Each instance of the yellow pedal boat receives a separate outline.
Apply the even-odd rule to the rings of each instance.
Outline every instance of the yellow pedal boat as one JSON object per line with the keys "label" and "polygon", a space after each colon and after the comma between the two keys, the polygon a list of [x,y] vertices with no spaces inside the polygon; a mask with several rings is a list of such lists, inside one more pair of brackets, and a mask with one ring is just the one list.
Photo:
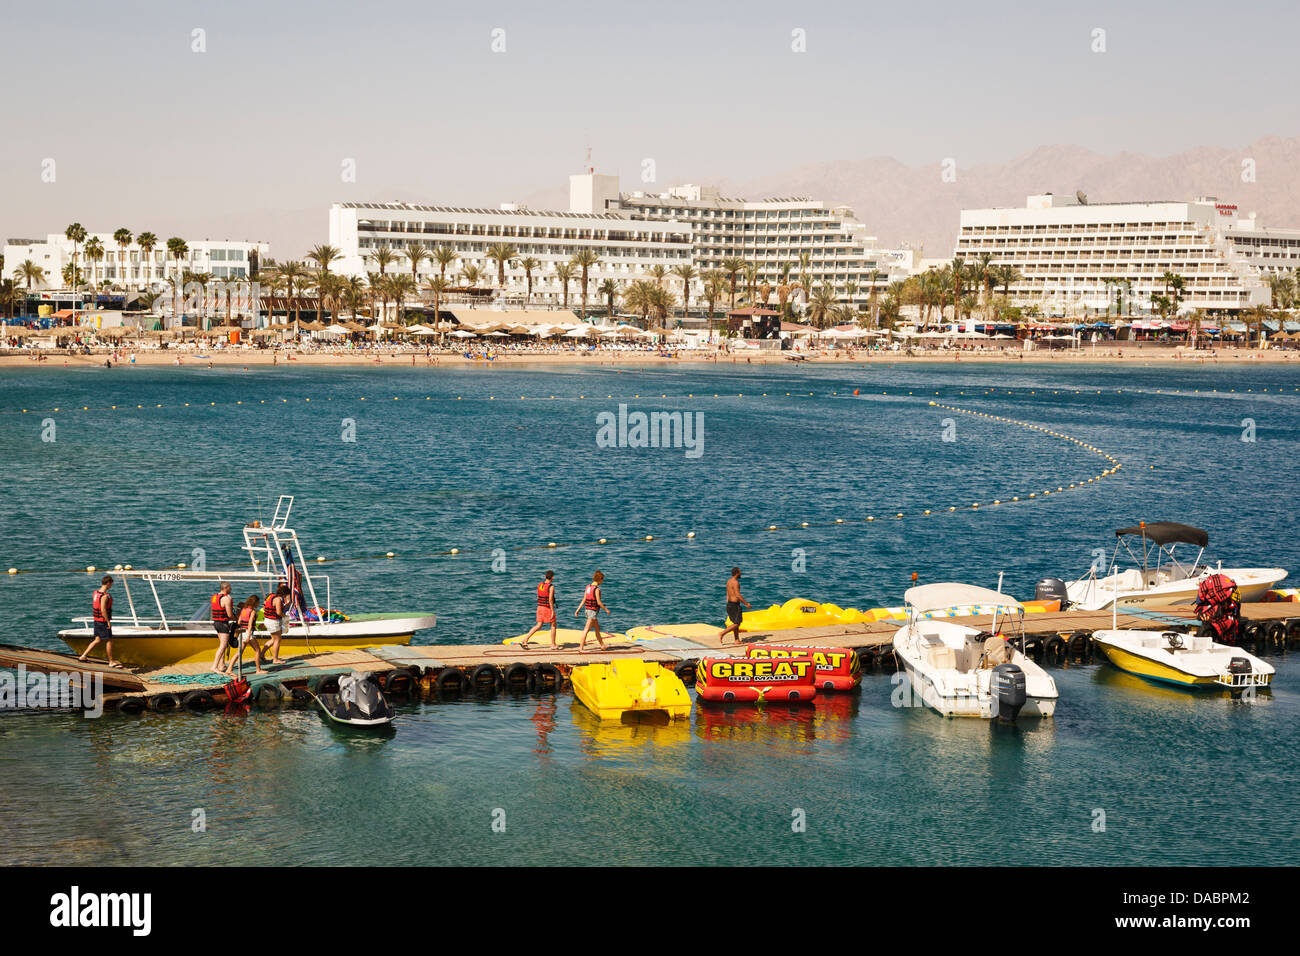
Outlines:
{"label": "yellow pedal boat", "polygon": [[595,663],[574,668],[569,677],[578,700],[602,720],[618,720],[628,713],[661,712],[674,719],[688,717],[690,710],[690,697],[682,681],[671,671],[659,664],[638,659],[616,660],[611,664]]}

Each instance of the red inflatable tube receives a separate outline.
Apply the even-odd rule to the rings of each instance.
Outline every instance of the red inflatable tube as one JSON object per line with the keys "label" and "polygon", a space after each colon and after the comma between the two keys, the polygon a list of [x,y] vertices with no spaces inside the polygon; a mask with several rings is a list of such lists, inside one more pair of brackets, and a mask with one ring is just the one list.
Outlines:
{"label": "red inflatable tube", "polygon": [[702,658],[697,665],[696,690],[701,700],[715,702],[770,702],[774,703],[811,702],[816,694],[816,665],[811,657],[795,657],[787,659]]}
{"label": "red inflatable tube", "polygon": [[751,659],[781,659],[807,657],[812,658],[816,666],[816,687],[822,691],[850,691],[858,687],[861,681],[860,663],[857,654],[851,649],[844,648],[759,644],[747,647],[747,656]]}

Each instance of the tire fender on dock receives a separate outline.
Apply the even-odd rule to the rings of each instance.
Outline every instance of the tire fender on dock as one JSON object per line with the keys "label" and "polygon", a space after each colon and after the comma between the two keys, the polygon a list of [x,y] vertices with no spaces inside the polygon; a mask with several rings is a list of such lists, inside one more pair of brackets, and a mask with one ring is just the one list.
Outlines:
{"label": "tire fender on dock", "polygon": [[338,681],[339,675],[335,674],[326,674],[311,677],[308,682],[308,689],[314,694],[318,695],[326,693],[338,693]]}
{"label": "tire fender on dock", "polygon": [[1295,648],[1300,645],[1300,619],[1294,619],[1287,622],[1286,629],[1286,636],[1287,646],[1291,648]]}
{"label": "tire fender on dock", "polygon": [[495,665],[484,663],[474,667],[469,676],[469,685],[477,693],[486,693],[493,696],[501,686],[503,679],[501,670]]}
{"label": "tire fender on dock", "polygon": [[178,709],[181,705],[181,699],[177,694],[170,692],[165,692],[148,698],[148,707],[155,712],[162,713]]}
{"label": "tire fender on dock", "polygon": [[144,697],[140,696],[130,696],[122,699],[117,706],[117,710],[121,713],[135,715],[143,713],[146,709],[146,702]]}
{"label": "tire fender on dock", "polygon": [[258,706],[263,708],[277,705],[285,698],[289,696],[282,684],[277,681],[271,680],[259,684],[254,691],[252,699]]}
{"label": "tire fender on dock", "polygon": [[467,679],[465,674],[457,667],[446,667],[438,674],[436,680],[436,688],[439,693],[462,693],[466,687]]}
{"label": "tire fender on dock", "polygon": [[529,665],[522,662],[513,662],[504,669],[504,683],[507,690],[519,692],[526,692],[531,690],[533,686],[533,674]]}
{"label": "tire fender on dock", "polygon": [[397,694],[410,695],[415,693],[418,686],[418,678],[410,668],[402,667],[393,670],[384,675],[382,682],[382,689],[387,694]]}
{"label": "tire fender on dock", "polygon": [[697,675],[697,665],[695,661],[687,660],[679,663],[674,669],[674,673],[682,682],[685,686],[691,686],[695,684]]}
{"label": "tire fender on dock", "polygon": [[549,663],[539,663],[533,668],[534,680],[534,689],[538,692],[558,692],[563,689],[564,679],[563,674],[557,666]]}
{"label": "tire fender on dock", "polygon": [[202,689],[194,689],[185,694],[181,701],[182,706],[189,710],[200,711],[212,708],[215,704],[215,700],[209,691]]}

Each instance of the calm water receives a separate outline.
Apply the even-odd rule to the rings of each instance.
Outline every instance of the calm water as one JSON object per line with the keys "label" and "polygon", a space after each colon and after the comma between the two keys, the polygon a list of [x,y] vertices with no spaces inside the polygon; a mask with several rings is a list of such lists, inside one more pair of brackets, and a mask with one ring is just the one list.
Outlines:
{"label": "calm water", "polygon": [[[44,572],[0,577],[0,641],[57,648],[54,631],[85,609],[94,581],[71,567],[192,563],[199,548],[210,567],[239,561],[239,528],[285,493],[298,495],[293,521],[311,555],[325,555],[335,603],[348,610],[434,609],[441,620],[419,643],[492,642],[530,626],[534,582],[554,567],[562,604],[572,608],[592,568],[604,569],[612,626],[719,619],[725,569],[740,564],[755,608],[800,596],[858,607],[899,603],[913,571],[923,580],[957,579],[1029,595],[1038,577],[1082,571],[1121,524],[1167,518],[1207,527],[1214,559],[1300,568],[1293,518],[1300,446],[1300,375],[1290,369],[912,365],[863,369],[734,367],[654,370],[10,370],[0,373],[0,455],[8,484],[0,522],[0,565]],[[1029,863],[1291,862],[1295,853],[1297,666],[1280,656],[1274,691],[1251,704],[1154,688],[1100,665],[1054,671],[1062,694],[1056,719],[1007,729],[889,706],[890,678],[871,674],[859,694],[806,710],[701,711],[673,726],[600,727],[568,696],[407,705],[391,738],[344,736],[308,710],[87,720],[53,713],[0,717],[0,830],[13,862],[198,862]],[[625,402],[634,410],[702,412],[704,450],[597,448],[596,416]],[[1031,421],[1095,444],[1125,463],[1118,476],[1057,496],[971,512],[968,505],[1053,490],[1106,468],[1093,453],[1041,434],[929,407],[930,400]],[[206,596],[195,591],[172,609],[187,614]],[[194,809],[207,812],[207,832],[191,832]],[[794,811],[806,814],[806,832],[791,832]],[[1093,832],[1094,811],[1105,811],[1106,831]]]}

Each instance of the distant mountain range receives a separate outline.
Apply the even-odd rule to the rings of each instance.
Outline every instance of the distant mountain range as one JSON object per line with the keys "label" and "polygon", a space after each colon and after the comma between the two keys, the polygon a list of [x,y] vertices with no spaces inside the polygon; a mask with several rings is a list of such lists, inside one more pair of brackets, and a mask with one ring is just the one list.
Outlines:
{"label": "distant mountain range", "polygon": [[[1077,146],[1042,146],[1007,162],[956,169],[956,181],[942,182],[940,164],[910,168],[889,157],[816,164],[746,182],[727,188],[726,193],[754,200],[765,196],[802,195],[850,206],[883,245],[894,246],[903,241],[923,244],[926,257],[949,257],[953,252],[962,208],[1024,205],[1027,195],[1050,192],[1072,198],[1077,190],[1085,192],[1090,203],[1157,200],[1185,200],[1207,195],[1238,204],[1243,216],[1256,211],[1261,224],[1300,228],[1300,138],[1265,137],[1241,149],[1201,147],[1163,158],[1129,152],[1105,155]],[[1243,160],[1253,160],[1254,182],[1243,182]]]}

